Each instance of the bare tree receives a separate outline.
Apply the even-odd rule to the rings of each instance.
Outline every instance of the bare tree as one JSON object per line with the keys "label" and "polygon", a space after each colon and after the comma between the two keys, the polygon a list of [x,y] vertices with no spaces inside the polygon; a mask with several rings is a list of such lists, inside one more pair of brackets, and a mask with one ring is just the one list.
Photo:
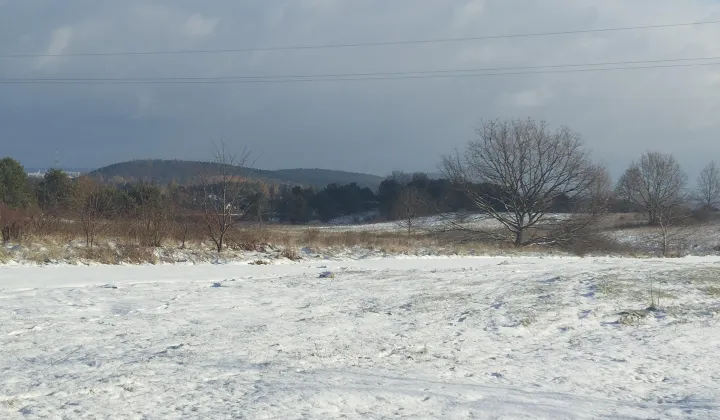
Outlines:
{"label": "bare tree", "polygon": [[423,217],[427,216],[430,206],[428,202],[428,198],[418,189],[413,187],[406,187],[400,193],[398,197],[393,204],[392,210],[392,214],[399,225],[407,230],[408,236],[412,236],[419,227],[423,226]]}
{"label": "bare tree", "polygon": [[658,241],[660,246],[660,251],[663,257],[670,257],[673,246],[686,240],[697,233],[689,226],[685,223],[690,219],[691,215],[687,208],[679,206],[675,207],[666,207],[659,211],[657,217],[657,224],[660,230],[658,237]]}
{"label": "bare tree", "polygon": [[218,173],[212,174],[202,174],[200,181],[203,189],[202,206],[202,223],[204,232],[214,243],[218,253],[221,253],[225,243],[226,234],[247,211],[247,205],[243,195],[246,191],[250,169],[247,165],[249,160],[250,152],[246,149],[239,153],[233,153],[228,150],[224,142],[219,145],[214,145],[214,160]]}
{"label": "bare tree", "polygon": [[171,211],[175,238],[180,242],[180,249],[185,249],[188,241],[195,225],[192,212],[186,208],[182,207],[177,202],[171,203]]}
{"label": "bare tree", "polygon": [[171,203],[167,196],[154,186],[148,184],[140,183],[133,192],[133,197],[136,201],[135,217],[139,225],[139,234],[141,245],[152,247],[160,247],[171,229],[172,224]]}
{"label": "bare tree", "polygon": [[270,205],[270,193],[267,185],[261,183],[258,187],[257,192],[254,193],[251,200],[253,209],[258,223],[258,228],[262,228],[264,220],[263,219]]}
{"label": "bare tree", "polygon": [[648,217],[648,222],[653,225],[659,225],[663,218],[667,221],[674,219],[668,215],[677,214],[677,209],[686,203],[687,197],[686,190],[687,176],[673,156],[656,152],[648,152],[642,155],[640,161],[632,163],[619,180],[616,188],[617,196],[643,209]]}
{"label": "bare tree", "polygon": [[[529,120],[487,121],[476,130],[478,138],[470,142],[465,151],[443,159],[442,168],[445,175],[466,194],[480,211],[489,215],[514,236],[514,245],[519,246],[541,242],[554,242],[570,237],[596,220],[602,209],[598,207],[586,207],[569,222],[556,224],[553,234],[526,238],[528,230],[543,224],[557,199],[562,197],[570,203],[596,204],[600,202],[594,195],[601,189],[606,171],[591,161],[589,152],[585,149],[579,134],[564,126],[554,131],[544,122]],[[492,186],[492,193],[482,186]]]}
{"label": "bare tree", "polygon": [[716,210],[720,202],[720,168],[717,167],[715,162],[713,161],[700,172],[697,182],[696,200],[704,210],[711,211]]}
{"label": "bare tree", "polygon": [[648,152],[643,154],[640,160],[632,163],[619,180],[616,188],[617,196],[643,209],[647,215],[649,224],[660,228],[657,237],[663,257],[669,255],[672,243],[687,235],[688,230],[684,223],[690,217],[686,207],[688,197],[686,189],[687,177],[679,164],[672,155],[655,152]]}
{"label": "bare tree", "polygon": [[74,189],[73,207],[80,221],[86,240],[86,246],[92,250],[97,236],[109,225],[109,215],[112,211],[111,206],[111,197],[106,189],[99,183],[88,177],[80,177]]}

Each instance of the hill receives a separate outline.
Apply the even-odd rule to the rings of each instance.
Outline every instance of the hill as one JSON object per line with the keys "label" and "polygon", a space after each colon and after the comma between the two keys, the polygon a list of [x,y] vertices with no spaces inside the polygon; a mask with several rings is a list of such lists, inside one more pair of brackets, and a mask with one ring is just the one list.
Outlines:
{"label": "hill", "polygon": [[[179,160],[164,160],[150,159],[148,160],[135,160],[113,164],[90,172],[90,176],[99,177],[109,180],[118,177],[127,180],[139,180],[163,184],[172,182],[183,183],[192,183],[200,174],[215,175],[220,173],[221,166],[217,163]],[[292,184],[323,187],[331,183],[346,184],[354,182],[363,187],[376,188],[384,178],[379,176],[367,174],[323,169],[297,169],[270,170],[253,169],[250,174],[252,178],[274,184]]]}

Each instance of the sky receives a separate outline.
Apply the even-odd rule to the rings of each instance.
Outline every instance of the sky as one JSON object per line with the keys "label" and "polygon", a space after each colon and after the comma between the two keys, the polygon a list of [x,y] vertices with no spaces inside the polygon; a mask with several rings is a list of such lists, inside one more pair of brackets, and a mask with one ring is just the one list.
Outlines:
{"label": "sky", "polygon": [[[578,130],[598,161],[606,163],[615,177],[645,150],[673,153],[692,177],[712,159],[720,160],[720,69],[720,65],[622,71],[336,82],[203,84],[0,84],[0,154],[14,157],[29,167],[48,167],[59,157],[61,166],[91,168],[131,159],[150,158],[210,160],[213,142],[223,141],[232,149],[250,148],[257,166],[268,169],[305,167],[347,170],[383,175],[395,170],[435,172],[440,159],[474,138],[474,128],[485,119],[532,118]],[[0,0],[0,55],[101,53],[170,50],[259,48],[416,40],[579,30],[720,20],[720,3],[716,0],[333,0],[193,1],[187,0]],[[0,58],[0,78],[115,78],[261,76],[425,71],[688,58],[720,56],[720,24],[628,31],[370,47],[260,51],[206,54],[38,57]]]}

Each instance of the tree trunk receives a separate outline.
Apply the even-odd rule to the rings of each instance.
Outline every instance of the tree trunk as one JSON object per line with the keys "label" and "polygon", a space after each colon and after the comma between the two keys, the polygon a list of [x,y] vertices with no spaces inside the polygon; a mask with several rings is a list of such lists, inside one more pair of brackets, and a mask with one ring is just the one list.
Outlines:
{"label": "tree trunk", "polygon": [[522,244],[523,229],[518,229],[517,231],[516,229],[515,235],[514,246],[516,247],[520,247]]}
{"label": "tree trunk", "polygon": [[656,212],[654,211],[650,211],[648,215],[649,217],[649,224],[652,226],[656,226],[660,224],[660,221],[658,216]]}
{"label": "tree trunk", "polygon": [[188,234],[189,227],[187,225],[183,224],[182,226],[181,224],[181,244],[180,249],[185,249],[186,247],[186,241]]}
{"label": "tree trunk", "polygon": [[221,253],[223,246],[224,233],[220,233],[218,238],[217,243],[216,241],[218,255]]}

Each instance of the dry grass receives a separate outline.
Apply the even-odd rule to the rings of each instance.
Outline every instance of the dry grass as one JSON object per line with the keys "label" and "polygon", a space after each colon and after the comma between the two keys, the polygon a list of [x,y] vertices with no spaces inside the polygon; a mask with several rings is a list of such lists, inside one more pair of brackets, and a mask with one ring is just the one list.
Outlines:
{"label": "dry grass", "polygon": [[[412,236],[390,232],[372,232],[362,231],[330,232],[311,228],[288,230],[276,227],[258,228],[241,227],[230,231],[226,239],[227,249],[225,253],[230,258],[242,258],[243,253],[267,253],[269,258],[286,258],[292,260],[301,259],[300,248],[307,248],[323,253],[346,252],[357,248],[388,255],[489,255],[534,252],[548,252],[547,248],[531,247],[518,249],[503,243],[466,240],[459,242],[450,236],[433,234],[419,234]],[[104,264],[137,264],[182,261],[189,258],[195,261],[210,261],[213,253],[211,243],[197,239],[185,242],[185,248],[181,249],[181,242],[174,239],[167,240],[162,248],[147,247],[131,230],[121,230],[122,226],[109,226],[97,239],[93,249],[86,248],[83,236],[71,233],[71,228],[43,236],[35,236],[16,251],[4,251],[0,256],[0,261],[21,260],[41,264],[56,262],[90,262]],[[258,258],[253,264],[264,264],[269,262]]]}
{"label": "dry grass", "polygon": [[[271,256],[296,260],[302,258],[298,250],[305,247],[322,253],[344,252],[354,249],[362,249],[389,255],[494,255],[553,252],[552,248],[538,246],[514,248],[510,243],[480,238],[465,238],[460,240],[452,234],[440,233],[421,233],[411,236],[394,232],[350,231],[327,231],[311,228],[300,228],[286,229],[282,227],[239,227],[230,231],[226,237],[227,253],[231,258],[239,257],[244,253],[266,253]],[[97,237],[95,246],[91,249],[87,248],[83,237],[75,225],[64,223],[52,233],[32,236],[24,242],[22,253],[5,251],[4,255],[0,254],[0,261],[13,259],[13,252],[18,259],[39,264],[80,261],[108,264],[140,264],[178,261],[192,254],[195,261],[209,260],[211,245],[197,236],[190,240],[186,237],[185,248],[181,252],[181,241],[176,238],[168,238],[161,249],[147,246],[135,229],[129,229],[121,223],[112,223]]]}
{"label": "dry grass", "polygon": [[292,261],[297,261],[301,259],[301,258],[296,248],[291,247],[287,247],[281,252],[281,256]]}
{"label": "dry grass", "polygon": [[612,230],[634,228],[647,225],[647,216],[642,213],[612,213],[604,216],[596,223],[595,227],[599,230]]}
{"label": "dry grass", "polygon": [[[509,240],[503,240],[502,231],[481,233],[477,232],[420,231],[410,236],[406,232],[359,230],[330,230],[299,226],[240,224],[228,232],[226,239],[227,253],[232,259],[248,253],[265,253],[271,258],[283,257],[294,260],[299,258],[298,249],[308,248],[321,253],[345,252],[356,248],[389,255],[497,255],[559,252],[580,255],[607,255],[640,256],[631,246],[619,243],[603,230],[642,222],[644,215],[623,214],[606,216],[591,232],[580,235],[561,247],[535,246],[514,248]],[[172,262],[180,260],[207,261],[211,246],[203,235],[199,225],[186,222],[171,225],[159,249],[150,246],[136,220],[118,220],[108,221],[96,239],[96,245],[91,251],[85,247],[85,239],[81,224],[75,221],[57,218],[33,219],[25,226],[22,237],[15,243],[22,243],[22,251],[0,249],[0,263],[12,259],[30,261],[40,264],[59,261],[85,261],[106,264],[126,264]]]}
{"label": "dry grass", "polygon": [[597,283],[597,290],[601,295],[602,297],[610,299],[615,299],[625,295],[629,295],[632,288],[632,284],[626,280],[613,277],[610,278],[607,277],[599,279]]}
{"label": "dry grass", "polygon": [[579,256],[598,255],[609,255],[624,256],[641,257],[640,253],[635,250],[631,245],[622,243],[606,234],[596,231],[587,231],[579,234],[571,240],[561,245],[561,249]]}
{"label": "dry grass", "polygon": [[408,253],[426,247],[440,247],[439,241],[427,235],[419,235],[412,237],[391,232],[345,231],[346,232],[326,231],[313,228],[299,228],[287,229],[283,227],[268,227],[266,228],[247,228],[234,230],[231,235],[231,248],[249,251],[262,251],[273,245],[289,248],[298,248],[325,249],[334,250],[361,247],[388,253]]}
{"label": "dry grass", "polygon": [[152,248],[130,243],[123,243],[116,246],[117,263],[138,264],[150,263],[155,264],[159,261],[158,260]]}
{"label": "dry grass", "polygon": [[116,252],[112,247],[104,245],[99,245],[92,248],[86,248],[83,257],[85,260],[95,262],[100,264],[113,265],[119,263]]}
{"label": "dry grass", "polygon": [[46,246],[39,249],[35,249],[31,250],[26,254],[25,258],[29,261],[39,264],[43,264],[61,260],[65,257],[65,253],[62,247],[53,244],[53,245]]}

